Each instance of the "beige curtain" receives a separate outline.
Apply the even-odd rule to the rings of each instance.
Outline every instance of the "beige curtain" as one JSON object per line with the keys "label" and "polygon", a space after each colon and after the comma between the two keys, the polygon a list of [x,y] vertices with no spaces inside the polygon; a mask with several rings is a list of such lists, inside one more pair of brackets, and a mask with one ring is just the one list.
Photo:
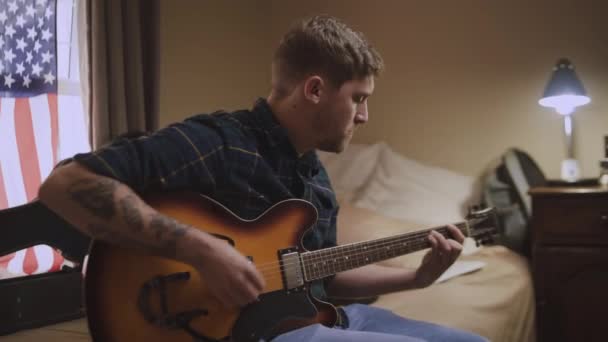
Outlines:
{"label": "beige curtain", "polygon": [[88,83],[83,76],[82,89],[85,108],[90,116],[90,139],[94,149],[102,145],[117,136],[126,133],[152,131],[158,127],[159,59],[159,0],[89,0],[80,2],[79,14],[79,32],[83,32],[80,44],[81,64],[81,75],[88,75]]}

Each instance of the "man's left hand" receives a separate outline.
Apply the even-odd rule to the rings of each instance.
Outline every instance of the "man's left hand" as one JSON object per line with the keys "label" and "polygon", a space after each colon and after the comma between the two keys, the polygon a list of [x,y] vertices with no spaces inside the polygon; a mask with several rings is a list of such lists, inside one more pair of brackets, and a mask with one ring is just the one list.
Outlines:
{"label": "man's left hand", "polygon": [[455,261],[461,253],[463,248],[464,236],[460,230],[453,225],[448,225],[447,227],[452,238],[447,239],[440,233],[433,231],[428,235],[428,239],[432,247],[430,251],[425,255],[420,266],[416,271],[415,284],[420,288],[426,287],[430,285],[444,273]]}

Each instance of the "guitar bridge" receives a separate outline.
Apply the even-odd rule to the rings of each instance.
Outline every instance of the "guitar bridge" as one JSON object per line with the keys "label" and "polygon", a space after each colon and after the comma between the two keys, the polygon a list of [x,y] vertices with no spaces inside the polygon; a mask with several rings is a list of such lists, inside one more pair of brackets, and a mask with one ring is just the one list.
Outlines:
{"label": "guitar bridge", "polygon": [[287,290],[295,289],[304,286],[304,280],[301,261],[299,252],[294,248],[289,249],[279,250],[279,259],[281,263],[281,272],[283,280],[284,288]]}

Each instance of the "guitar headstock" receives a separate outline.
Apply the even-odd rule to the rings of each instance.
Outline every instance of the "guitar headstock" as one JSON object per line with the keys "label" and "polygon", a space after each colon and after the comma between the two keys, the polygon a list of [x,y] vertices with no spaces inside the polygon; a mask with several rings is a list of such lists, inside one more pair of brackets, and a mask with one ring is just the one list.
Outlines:
{"label": "guitar headstock", "polygon": [[466,218],[469,230],[469,237],[473,238],[478,246],[483,244],[494,243],[494,237],[498,232],[497,228],[498,224],[496,210],[494,207],[484,208],[477,206],[472,206],[469,210],[469,212]]}

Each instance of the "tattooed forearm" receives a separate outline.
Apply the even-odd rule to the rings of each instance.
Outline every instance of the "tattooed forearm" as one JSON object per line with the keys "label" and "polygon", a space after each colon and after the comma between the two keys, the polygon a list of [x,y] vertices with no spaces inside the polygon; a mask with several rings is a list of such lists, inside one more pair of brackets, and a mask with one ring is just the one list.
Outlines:
{"label": "tattooed forearm", "polygon": [[155,234],[156,240],[174,240],[186,234],[187,228],[180,224],[176,221],[168,217],[161,215],[155,215],[151,220],[150,227]]}
{"label": "tattooed forearm", "polygon": [[197,229],[179,222],[160,213],[157,208],[150,205],[131,188],[119,180],[95,174],[76,162],[60,167],[41,187],[39,197],[42,203],[61,216],[78,230],[96,240],[118,245],[128,249],[137,249],[146,254],[153,254],[182,261],[190,262],[196,258],[193,253],[189,253],[191,245],[198,241],[207,242],[207,236]]}
{"label": "tattooed forearm", "polygon": [[94,215],[100,218],[108,220],[112,218],[115,212],[113,196],[117,186],[117,181],[106,179],[96,180],[82,179],[76,181],[69,185],[67,190],[72,199],[88,210]]}
{"label": "tattooed forearm", "polygon": [[122,232],[110,230],[108,226],[93,223],[88,225],[89,231],[94,239],[95,239],[114,244],[127,248],[132,248],[152,254],[162,256],[171,257],[175,257],[176,253],[176,241],[161,246],[155,243],[146,243],[137,239],[127,235]]}
{"label": "tattooed forearm", "polygon": [[[131,229],[124,231],[113,229],[111,225],[92,223],[88,225],[88,231],[94,238],[126,247],[139,249],[143,251],[157,255],[174,258],[177,253],[177,245],[178,239],[184,236],[189,228],[168,217],[158,214],[153,215],[150,219],[146,229],[142,215],[134,202],[134,195],[129,195],[119,200],[119,205],[122,217]],[[148,237],[145,236],[146,230],[148,231]]]}
{"label": "tattooed forearm", "polygon": [[139,209],[136,204],[136,195],[128,195],[119,200],[119,204],[121,215],[132,231],[137,233],[142,231],[144,227],[143,217]]}

